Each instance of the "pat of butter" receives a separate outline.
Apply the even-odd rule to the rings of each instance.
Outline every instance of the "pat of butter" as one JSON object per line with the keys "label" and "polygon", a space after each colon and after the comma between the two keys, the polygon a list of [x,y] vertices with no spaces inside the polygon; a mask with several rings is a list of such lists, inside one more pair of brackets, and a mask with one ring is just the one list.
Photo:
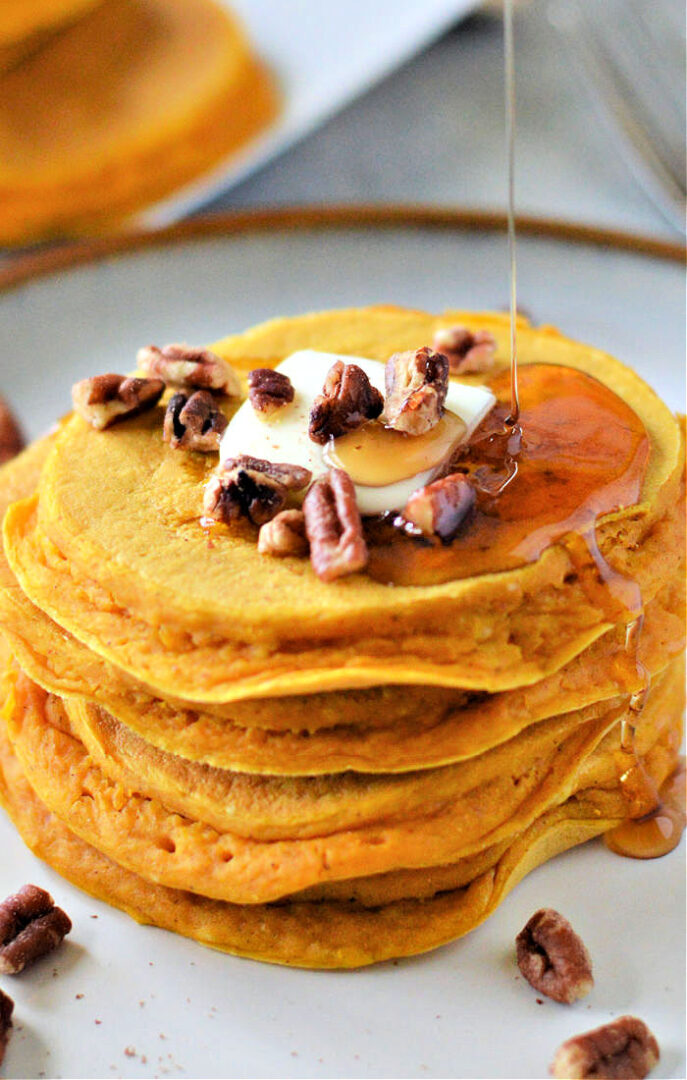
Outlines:
{"label": "pat of butter", "polygon": [[[294,389],[294,399],[266,421],[259,418],[249,401],[243,403],[230,422],[220,442],[220,462],[243,455],[305,467],[312,471],[314,480],[329,469],[324,456],[325,448],[310,439],[308,433],[309,416],[315,398],[321,393],[328,371],[337,360],[358,365],[367,375],[372,385],[385,394],[385,363],[371,359],[309,350],[303,350],[290,354],[276,369],[289,377]],[[429,482],[436,471],[434,467],[397,482],[380,486],[356,485],[358,507],[363,514],[375,514],[402,508],[412,493]],[[488,389],[450,380],[445,405],[446,410],[459,416],[465,424],[464,440],[468,438],[494,405],[495,397]]]}

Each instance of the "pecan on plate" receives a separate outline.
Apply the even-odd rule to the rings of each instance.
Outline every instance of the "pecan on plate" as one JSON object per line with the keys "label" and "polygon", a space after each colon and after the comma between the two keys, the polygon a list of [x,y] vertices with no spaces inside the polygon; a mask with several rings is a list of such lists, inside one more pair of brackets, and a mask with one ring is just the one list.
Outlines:
{"label": "pecan on plate", "polygon": [[516,938],[517,963],[523,975],[534,988],[559,1002],[570,1004],[588,993],[593,985],[591,960],[585,946],[568,921],[554,909],[540,909],[532,916]]}
{"label": "pecan on plate", "polygon": [[305,530],[305,517],[303,511],[296,509],[288,509],[280,512],[271,520],[261,526],[258,538],[258,551],[262,554],[267,554],[278,557],[295,556],[302,556],[308,553],[309,545]]}
{"label": "pecan on plate", "polygon": [[12,1016],[14,1008],[14,1001],[0,989],[0,1066],[2,1064],[12,1025]]}
{"label": "pecan on plate", "polygon": [[0,465],[17,455],[23,448],[25,444],[23,435],[17,421],[5,401],[0,397]]}
{"label": "pecan on plate", "polygon": [[278,371],[268,368],[257,368],[248,373],[249,395],[249,400],[253,408],[265,420],[285,406],[294,400],[294,389],[289,377]]}
{"label": "pecan on plate", "polygon": [[375,419],[381,414],[384,404],[383,396],[371,384],[367,375],[358,365],[338,361],[329,369],[321,394],[314,399],[309,418],[309,437],[316,443],[325,444],[329,438],[336,438],[361,426],[365,421]]}
{"label": "pecan on plate", "polygon": [[355,488],[348,474],[341,470],[332,469],[313,484],[306,496],[303,504],[306,532],[310,545],[310,556],[314,571],[321,580],[329,582],[364,568],[368,560],[368,551],[363,534],[362,523],[356,500]]}
{"label": "pecan on plate", "polygon": [[413,524],[426,536],[437,535],[444,541],[453,538],[472,513],[475,506],[476,498],[475,489],[463,474],[451,474],[415,491],[410,497],[403,511],[402,517]]}
{"label": "pecan on plate", "polygon": [[434,336],[433,348],[447,357],[450,372],[454,374],[471,374],[486,373],[494,370],[497,344],[494,337],[489,331],[483,330],[471,331],[464,326],[456,325],[437,330]]}
{"label": "pecan on plate", "polygon": [[162,348],[152,345],[139,349],[137,355],[138,367],[148,375],[160,378],[167,384],[178,387],[202,389],[217,391],[231,397],[241,397],[241,389],[239,379],[231,366],[221,357],[207,349],[196,348],[183,344],[169,344]]}
{"label": "pecan on plate", "polygon": [[173,449],[180,448],[206,453],[218,451],[221,437],[227,425],[226,418],[219,408],[216,400],[210,392],[203,390],[197,390],[189,396],[181,391],[173,395],[168,402],[163,427],[163,437]]}
{"label": "pecan on plate", "polygon": [[64,911],[54,905],[52,898],[46,891],[28,883],[17,893],[6,898],[0,905],[0,974],[17,974],[34,961],[59,946],[72,927],[71,921]]}
{"label": "pecan on plate", "polygon": [[448,362],[445,356],[427,347],[394,354],[387,362],[385,371],[386,397],[383,419],[389,427],[414,435],[423,434],[435,426],[442,417],[448,385]]}
{"label": "pecan on plate", "polygon": [[311,471],[299,466],[273,463],[243,455],[236,458],[227,459],[205,487],[204,512],[209,516],[228,524],[243,516],[247,517],[256,525],[262,525],[273,518],[283,509],[289,492],[301,490],[309,484],[312,477]]}
{"label": "pecan on plate", "polygon": [[153,407],[158,401],[164,391],[165,385],[161,379],[139,378],[107,373],[82,380],[72,387],[72,398],[75,411],[85,420],[95,428],[101,431],[116,422],[136,415]]}
{"label": "pecan on plate", "polygon": [[638,1018],[626,1015],[598,1028],[575,1036],[563,1043],[559,1048],[550,1067],[551,1075],[558,1080],[584,1080],[591,1078],[614,1080],[643,1080],[659,1061],[660,1055],[656,1039],[645,1023]]}

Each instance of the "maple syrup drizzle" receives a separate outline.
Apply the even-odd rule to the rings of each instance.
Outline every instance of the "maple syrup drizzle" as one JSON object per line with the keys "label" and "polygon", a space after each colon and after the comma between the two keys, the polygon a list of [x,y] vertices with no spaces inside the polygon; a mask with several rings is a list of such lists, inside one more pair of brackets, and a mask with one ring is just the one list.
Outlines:
{"label": "maple syrup drizzle", "polygon": [[[644,617],[641,592],[637,582],[614,571],[601,554],[596,535],[596,521],[601,508],[590,504],[579,509],[590,511],[587,522],[578,522],[579,535],[592,559],[605,593],[604,600],[610,597],[612,607],[620,606],[623,618],[629,615],[622,658],[622,682],[630,692],[627,709],[621,709],[618,761],[620,787],[627,801],[630,820],[609,834],[606,842],[613,850],[631,855],[641,846],[643,857],[663,854],[677,844],[684,824],[684,808],[665,814],[663,801],[636,751],[636,724],[643,709],[650,689],[650,676],[638,653]],[[520,455],[523,449],[518,380],[516,319],[517,313],[517,281],[515,235],[515,91],[513,13],[512,0],[504,0],[504,71],[506,138],[508,165],[508,237],[510,277],[510,410],[500,430],[493,430],[472,445],[477,454],[492,459],[491,468],[474,470],[473,481],[482,497],[500,499],[518,476]],[[494,468],[494,456],[501,459]],[[641,831],[641,838],[632,829]]]}
{"label": "maple syrup drizzle", "polygon": [[356,430],[332,440],[324,449],[324,458],[327,464],[347,472],[355,484],[365,486],[379,486],[392,484],[441,465],[450,455],[466,433],[466,425],[461,418],[447,411],[436,425],[425,434],[411,435],[386,427],[378,421],[371,421]]}
{"label": "maple syrup drizzle", "polygon": [[514,429],[519,421],[520,409],[518,387],[517,354],[517,281],[515,207],[515,116],[516,110],[513,18],[512,0],[504,0],[503,18],[504,22],[504,69],[505,119],[508,185],[507,212],[509,267],[510,287],[509,292],[510,314],[510,352],[511,398],[510,412],[505,421],[506,426]]}
{"label": "maple syrup drizzle", "polygon": [[[448,470],[466,473],[477,489],[477,505],[472,517],[451,543],[443,544],[438,538],[412,539],[393,526],[393,520],[366,519],[365,528],[370,550],[368,573],[377,580],[409,585],[432,584],[519,567],[536,560],[552,544],[587,527],[598,516],[639,500],[649,451],[649,440],[643,425],[632,409],[602,383],[577,369],[545,364],[526,364],[519,371],[522,405],[520,422],[526,435],[517,448],[518,469],[505,486],[502,481],[508,476],[507,440],[519,438],[503,425],[509,409],[509,373],[505,370],[488,381],[498,403],[467,445],[461,445]],[[590,556],[583,542],[578,539],[579,561],[589,564]],[[626,616],[627,606],[614,601],[615,621]],[[608,605],[606,589],[600,592],[598,603]]]}
{"label": "maple syrup drizzle", "polygon": [[[524,452],[541,471],[543,454],[532,453],[532,442],[548,443],[542,436],[548,426],[550,456],[559,462],[564,460],[566,438],[556,447],[555,431],[561,420],[555,414],[556,395],[542,395],[549,411],[537,434],[536,424],[521,423],[517,349],[517,281],[515,213],[515,95],[513,9],[512,0],[503,0],[505,121],[508,170],[508,237],[510,288],[510,409],[505,414],[496,410],[471,441],[463,471],[469,472],[478,494],[477,529],[473,520],[467,533],[473,541],[452,543],[464,565],[458,574],[456,558],[432,558],[430,574],[435,581],[503,567],[494,565],[492,542],[497,538],[511,540],[510,557],[516,564],[537,558],[547,545],[562,539],[581,572],[590,554],[599,583],[592,587],[610,621],[626,620],[625,646],[620,658],[620,681],[630,700],[618,709],[620,724],[618,758],[619,784],[628,804],[628,821],[608,835],[609,847],[633,855],[626,833],[633,828],[656,831],[665,838],[680,832],[671,815],[666,815],[657,789],[636,751],[635,730],[650,688],[650,676],[638,653],[644,615],[639,583],[616,572],[601,554],[596,532],[597,516],[639,498],[649,451],[649,442],[642,425],[634,414],[633,437],[629,443],[620,433],[622,408],[613,409],[598,393],[591,409],[593,421],[587,425],[588,435],[603,445],[606,468],[594,476],[598,486],[562,472],[563,485],[575,479],[572,503],[562,497],[561,509],[551,517],[534,498],[540,516],[525,514],[528,528],[518,536],[518,507],[512,506],[512,494],[526,507],[532,500],[532,484],[542,477],[529,473],[529,485],[518,484]],[[618,422],[616,433],[625,455],[621,454],[622,467],[614,473],[613,465],[619,455],[608,452],[610,440],[599,439],[597,423],[605,404]],[[386,545],[391,551],[391,562],[373,550],[369,572],[383,580],[402,581],[393,565],[403,550],[403,540]],[[421,557],[414,560],[408,584],[422,582]],[[575,417],[575,409],[563,410],[563,426]],[[581,413],[586,394],[578,395],[575,408]],[[372,537],[385,545],[384,526]],[[655,842],[655,855],[671,849]],[[589,574],[580,572],[580,581],[589,581]],[[472,556],[465,566],[466,545]],[[582,452],[579,464],[589,465]],[[487,557],[480,567],[479,552]],[[531,446],[523,439],[523,425]],[[555,469],[545,469],[544,474],[555,474]],[[580,558],[582,547],[587,558]],[[582,389],[588,392],[591,381]]]}
{"label": "maple syrup drizzle", "polygon": [[614,853],[633,858],[644,859],[660,857],[670,852],[679,844],[686,823],[685,759],[682,758],[677,768],[666,780],[659,790],[659,807],[644,817],[626,821],[605,835],[606,846]]}
{"label": "maple syrup drizzle", "polygon": [[647,699],[650,687],[650,673],[639,657],[639,646],[644,619],[642,594],[638,582],[614,570],[602,555],[598,543],[595,517],[566,544],[575,565],[581,566],[580,549],[591,555],[598,579],[595,584],[581,573],[580,579],[591,599],[602,607],[610,621],[625,620],[625,646],[616,659],[616,678],[629,698],[617,709],[620,722],[619,743],[616,755],[620,787],[628,806],[628,817],[632,820],[643,820],[660,811],[660,798],[655,784],[636,752],[636,726]]}
{"label": "maple syrup drizzle", "polygon": [[515,116],[516,112],[513,13],[512,0],[503,0],[504,48],[504,103],[507,170],[507,223],[509,278],[510,346],[510,408],[497,429],[485,432],[482,438],[473,442],[474,450],[493,463],[486,475],[473,475],[473,482],[479,492],[493,499],[501,495],[517,476],[519,455],[522,448],[522,428],[520,424],[520,409],[517,352],[517,276],[515,202]]}

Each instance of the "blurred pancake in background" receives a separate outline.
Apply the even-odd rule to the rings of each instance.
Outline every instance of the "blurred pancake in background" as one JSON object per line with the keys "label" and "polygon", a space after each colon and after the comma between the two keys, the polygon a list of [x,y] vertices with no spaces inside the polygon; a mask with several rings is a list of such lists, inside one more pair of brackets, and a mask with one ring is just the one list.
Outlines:
{"label": "blurred pancake in background", "polygon": [[[252,53],[240,27],[225,8],[208,0],[107,0],[96,5],[90,0],[52,5],[82,15],[44,40],[3,73],[0,59],[0,243],[10,245],[113,228],[135,212],[193,180],[225,158],[270,123],[278,107],[272,79]],[[3,40],[0,14],[0,51]]]}

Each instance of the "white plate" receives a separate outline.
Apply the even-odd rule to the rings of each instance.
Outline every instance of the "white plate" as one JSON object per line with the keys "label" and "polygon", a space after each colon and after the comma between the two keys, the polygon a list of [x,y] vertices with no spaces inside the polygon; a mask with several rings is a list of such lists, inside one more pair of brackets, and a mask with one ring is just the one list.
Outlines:
{"label": "white plate", "polygon": [[300,139],[417,52],[478,5],[474,0],[344,0],[219,0],[242,19],[255,52],[267,63],[276,81],[281,98],[279,115],[267,130],[192,183],[137,216],[136,223],[154,228],[180,219],[242,179]]}
{"label": "white plate", "polygon": [[[74,932],[63,949],[17,979],[0,980],[16,1001],[16,1029],[9,1046],[3,1074],[9,1077],[419,1077],[544,1078],[556,1047],[567,1037],[627,1012],[643,1017],[655,1032],[663,1053],[654,1077],[685,1077],[684,980],[684,847],[661,860],[642,862],[620,859],[595,842],[561,856],[530,875],[484,925],[461,941],[421,958],[350,973],[313,973],[272,967],[217,954],[163,931],[143,927],[75,890],[28,853],[8,822],[0,815],[0,896],[31,880],[47,887],[74,918]],[[207,341],[265,318],[331,306],[387,301],[438,310],[445,306],[502,307],[507,295],[505,239],[485,231],[311,229],[298,234],[274,228],[270,232],[189,240],[164,248],[147,248],[45,277],[0,295],[0,390],[7,391],[35,435],[69,407],[69,385],[82,375],[131,367],[136,347],[147,341]],[[684,344],[682,269],[667,260],[525,236],[519,242],[521,301],[534,317],[610,350],[635,367],[676,407],[682,403]],[[547,904],[564,912],[589,945],[597,984],[587,1000],[569,1008],[538,1000],[514,967],[513,937],[536,908]]]}

